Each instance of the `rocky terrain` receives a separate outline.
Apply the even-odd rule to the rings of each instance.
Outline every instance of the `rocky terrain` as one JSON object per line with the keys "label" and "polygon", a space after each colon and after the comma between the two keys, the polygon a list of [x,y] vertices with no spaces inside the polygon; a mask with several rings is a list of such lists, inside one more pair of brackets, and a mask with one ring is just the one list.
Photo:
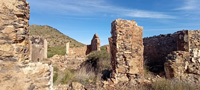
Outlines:
{"label": "rocky terrain", "polygon": [[[43,26],[33,25],[29,28],[29,20],[30,8],[29,3],[24,0],[1,0],[0,3],[0,90],[199,90],[200,88],[200,42],[200,30],[184,30],[176,32],[173,34],[161,35],[147,38],[143,38],[143,28],[137,25],[136,21],[125,20],[121,19],[114,20],[111,24],[111,36],[109,39],[109,45],[101,46],[100,40],[98,35],[94,33],[94,37],[91,40],[91,45],[86,45],[82,44],[72,39],[49,26]],[[49,58],[47,58],[47,47],[48,49],[48,54]]]}

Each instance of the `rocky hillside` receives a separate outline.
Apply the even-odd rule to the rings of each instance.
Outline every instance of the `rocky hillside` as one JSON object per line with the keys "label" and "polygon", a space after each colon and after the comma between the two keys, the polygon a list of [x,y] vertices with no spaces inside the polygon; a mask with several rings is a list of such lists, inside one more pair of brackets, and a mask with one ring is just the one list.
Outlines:
{"label": "rocky hillside", "polygon": [[31,36],[41,36],[47,39],[48,43],[48,57],[51,57],[56,54],[63,55],[65,54],[65,46],[67,42],[70,42],[70,47],[72,48],[84,46],[85,45],[67,36],[60,32],[56,29],[52,27],[45,25],[31,25],[30,27],[29,25],[30,35]]}

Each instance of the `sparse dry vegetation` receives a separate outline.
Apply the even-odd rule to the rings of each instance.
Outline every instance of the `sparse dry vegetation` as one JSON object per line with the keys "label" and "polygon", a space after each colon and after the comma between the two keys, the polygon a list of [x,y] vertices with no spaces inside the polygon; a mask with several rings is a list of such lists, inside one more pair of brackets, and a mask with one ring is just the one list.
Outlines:
{"label": "sparse dry vegetation", "polygon": [[196,87],[189,84],[185,82],[177,80],[172,80],[164,79],[161,79],[157,80],[158,81],[152,83],[152,90],[197,90]]}

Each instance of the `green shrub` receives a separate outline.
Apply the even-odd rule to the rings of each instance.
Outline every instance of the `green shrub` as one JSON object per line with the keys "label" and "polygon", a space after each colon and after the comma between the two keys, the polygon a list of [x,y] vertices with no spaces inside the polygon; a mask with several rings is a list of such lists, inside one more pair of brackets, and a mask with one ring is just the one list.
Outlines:
{"label": "green shrub", "polygon": [[110,55],[105,51],[96,51],[98,52],[94,52],[89,55],[88,54],[88,58],[87,62],[93,64],[93,67],[99,71],[101,71],[107,69],[111,69],[111,64],[109,63],[111,63],[110,59]]}
{"label": "green shrub", "polygon": [[58,72],[54,73],[53,78],[53,83],[55,83],[55,82],[58,78],[58,73],[56,73]]}
{"label": "green shrub", "polygon": [[65,49],[66,51],[65,46],[61,46],[59,47],[48,47],[48,53],[47,54],[48,58],[52,57],[57,54],[58,55],[65,55],[66,53]]}
{"label": "green shrub", "polygon": [[61,80],[61,84],[66,84],[70,83],[73,79],[74,77],[74,73],[70,70],[66,70],[64,74],[64,76]]}
{"label": "green shrub", "polygon": [[58,67],[54,66],[53,68],[54,72],[58,72],[59,71]]}

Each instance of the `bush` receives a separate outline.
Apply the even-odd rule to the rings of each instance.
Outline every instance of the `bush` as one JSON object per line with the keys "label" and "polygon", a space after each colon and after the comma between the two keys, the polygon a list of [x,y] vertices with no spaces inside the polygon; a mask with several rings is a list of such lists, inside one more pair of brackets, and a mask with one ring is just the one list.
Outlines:
{"label": "bush", "polygon": [[[85,73],[86,72],[94,72],[92,73],[90,73],[92,77],[93,78],[89,80],[93,80],[93,82],[94,82],[98,81],[102,79],[106,80],[108,80],[106,79],[110,77],[111,67],[110,55],[105,51],[107,50],[101,50],[103,51],[92,52],[92,53],[88,55],[88,60],[84,62],[81,66],[81,68],[86,69]],[[94,79],[93,73],[95,76],[95,77]]]}
{"label": "bush", "polygon": [[58,72],[59,71],[58,67],[54,66],[53,68],[54,72]]}
{"label": "bush", "polygon": [[48,53],[47,54],[48,58],[52,57],[57,54],[58,55],[65,55],[66,53],[65,49],[66,51],[65,47],[66,48],[65,46],[60,46],[62,47],[48,47]]}
{"label": "bush", "polygon": [[74,80],[73,81],[82,83],[83,84],[91,83],[95,83],[95,73],[93,71],[89,71],[85,68],[81,68],[81,69],[75,72],[74,76]]}
{"label": "bush", "polygon": [[94,52],[89,55],[88,56],[88,60],[86,62],[87,64],[91,64],[94,69],[101,72],[103,70],[107,69],[111,69],[111,64],[109,63],[111,63],[110,59],[110,55],[105,51],[96,51],[98,52]]}
{"label": "bush", "polygon": [[61,84],[67,84],[71,82],[73,80],[74,76],[74,72],[73,72],[70,70],[66,70],[64,74],[64,76],[61,80]]}
{"label": "bush", "polygon": [[55,83],[58,78],[58,73],[56,73],[58,72],[54,73],[53,78],[53,83]]}
{"label": "bush", "polygon": [[193,87],[187,83],[186,83],[182,81],[174,80],[161,79],[159,80],[155,81],[157,82],[152,83],[153,90],[195,90],[195,87]]}

